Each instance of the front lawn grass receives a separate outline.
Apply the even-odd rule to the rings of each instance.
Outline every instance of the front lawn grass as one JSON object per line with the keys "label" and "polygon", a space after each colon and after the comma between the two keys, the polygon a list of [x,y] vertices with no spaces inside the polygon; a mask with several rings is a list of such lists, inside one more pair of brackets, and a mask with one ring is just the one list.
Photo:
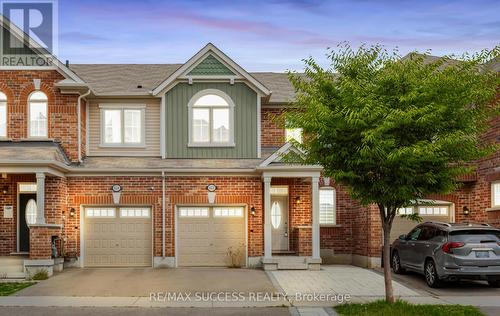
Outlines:
{"label": "front lawn grass", "polygon": [[12,294],[18,291],[28,287],[34,284],[36,284],[32,282],[0,282],[0,296],[7,296]]}
{"label": "front lawn grass", "polygon": [[393,304],[389,304],[384,301],[377,301],[372,303],[362,304],[348,304],[336,306],[335,309],[340,316],[365,316],[390,316],[394,315],[397,316],[401,315],[410,316],[439,316],[443,315],[450,316],[485,316],[476,308],[471,306],[451,305],[415,305],[402,301],[398,301]]}

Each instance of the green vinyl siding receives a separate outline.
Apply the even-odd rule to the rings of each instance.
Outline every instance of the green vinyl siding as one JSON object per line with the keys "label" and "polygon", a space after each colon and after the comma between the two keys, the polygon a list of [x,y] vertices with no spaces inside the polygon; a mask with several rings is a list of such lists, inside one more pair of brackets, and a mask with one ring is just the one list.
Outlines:
{"label": "green vinyl siding", "polygon": [[234,73],[218,60],[218,59],[211,55],[209,55],[201,62],[187,74],[193,76],[201,76],[208,75],[206,76],[217,75],[215,76],[224,75],[235,75]]}
{"label": "green vinyl siding", "polygon": [[[228,83],[195,83],[191,85],[184,83],[179,83],[165,94],[166,114],[166,158],[257,158],[257,93],[251,89],[244,83],[235,83],[233,86]],[[189,130],[188,115],[188,104],[192,96],[205,89],[217,89],[222,91],[230,97],[235,104],[234,111],[234,135],[235,147],[188,147]]]}

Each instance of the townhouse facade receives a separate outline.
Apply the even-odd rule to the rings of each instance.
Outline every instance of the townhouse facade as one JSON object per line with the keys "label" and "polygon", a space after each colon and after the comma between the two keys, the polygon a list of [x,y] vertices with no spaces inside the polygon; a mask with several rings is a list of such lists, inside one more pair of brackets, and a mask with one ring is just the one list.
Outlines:
{"label": "townhouse facade", "polygon": [[[0,256],[19,256],[24,258],[24,270],[44,268],[51,272],[64,264],[82,267],[163,267],[208,266],[261,267],[265,269],[319,269],[321,263],[344,263],[370,267],[379,265],[382,239],[378,211],[375,207],[362,205],[351,199],[345,188],[322,176],[322,166],[293,165],[280,161],[285,153],[297,150],[287,140],[301,137],[300,130],[284,128],[274,119],[285,111],[295,94],[285,73],[249,73],[214,45],[208,44],[183,64],[129,65],[69,65],[56,61],[50,66],[28,68],[2,67],[0,73]],[[500,156],[498,152],[478,163],[477,172],[461,179],[463,187],[450,195],[428,197],[435,202],[433,206],[415,206],[400,210],[402,215],[418,211],[425,220],[456,221],[477,221],[500,225]],[[500,142],[500,121],[494,119],[484,141]],[[414,223],[397,218],[392,236],[407,232]]]}

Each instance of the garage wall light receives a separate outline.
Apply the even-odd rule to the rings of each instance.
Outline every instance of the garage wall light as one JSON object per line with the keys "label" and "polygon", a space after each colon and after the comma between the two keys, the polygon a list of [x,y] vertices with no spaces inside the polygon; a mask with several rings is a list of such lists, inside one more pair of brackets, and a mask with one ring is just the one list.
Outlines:
{"label": "garage wall light", "polygon": [[254,217],[256,216],[256,210],[254,206],[251,206],[250,211],[251,216]]}
{"label": "garage wall light", "polygon": [[463,215],[469,216],[468,215],[470,214],[470,211],[468,207],[466,206],[464,206],[463,209]]}
{"label": "garage wall light", "polygon": [[295,203],[298,204],[302,203],[301,202],[301,197],[299,196],[298,195],[295,199]]}

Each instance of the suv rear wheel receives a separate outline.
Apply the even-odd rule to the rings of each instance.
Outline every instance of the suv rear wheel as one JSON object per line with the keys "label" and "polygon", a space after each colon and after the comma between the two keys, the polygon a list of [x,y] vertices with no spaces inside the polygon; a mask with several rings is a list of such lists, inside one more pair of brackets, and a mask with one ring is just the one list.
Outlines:
{"label": "suv rear wheel", "polygon": [[424,272],[427,285],[432,288],[436,288],[441,286],[442,282],[439,279],[435,265],[433,261],[431,260],[427,260],[425,264]]}
{"label": "suv rear wheel", "polygon": [[404,268],[401,267],[401,263],[399,255],[397,251],[393,251],[392,258],[392,268],[394,273],[397,274],[402,274],[405,272]]}

